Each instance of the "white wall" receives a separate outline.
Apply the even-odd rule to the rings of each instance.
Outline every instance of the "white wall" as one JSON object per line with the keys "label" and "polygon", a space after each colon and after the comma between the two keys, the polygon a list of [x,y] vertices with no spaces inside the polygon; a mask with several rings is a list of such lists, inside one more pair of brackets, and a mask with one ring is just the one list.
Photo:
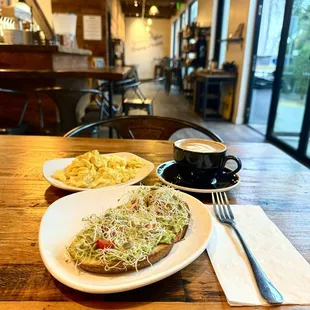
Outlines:
{"label": "white wall", "polygon": [[213,0],[198,0],[198,10],[197,23],[198,23],[200,27],[210,27],[212,23],[212,18],[213,4]]}
{"label": "white wall", "polygon": [[255,18],[256,0],[249,2],[242,0],[230,0],[230,8],[228,30],[228,34],[233,34],[240,23],[244,23],[243,36],[244,39],[242,48],[239,43],[231,43],[227,45],[226,56],[225,61],[235,61],[238,66],[238,80],[236,88],[235,101],[235,109],[232,121],[238,124],[244,123],[244,115],[246,107],[247,92],[249,83],[248,83],[250,71],[250,66],[252,54],[252,50]]}
{"label": "white wall", "polygon": [[107,6],[111,13],[111,32],[112,38],[118,39],[125,40],[125,17],[122,11],[120,0],[108,0],[107,2]]}
{"label": "white wall", "polygon": [[[37,2],[39,5],[47,20],[52,28],[53,28],[52,8],[52,5],[51,0],[37,0]],[[13,6],[14,2],[18,2],[18,0],[15,0],[11,3]]]}
{"label": "white wall", "polygon": [[150,32],[146,32],[144,23],[141,18],[125,18],[125,63],[129,65],[137,65],[139,77],[141,79],[146,79],[153,78],[155,61],[156,58],[162,58],[170,55],[170,31],[171,27],[170,20],[166,19],[153,19],[153,23]]}

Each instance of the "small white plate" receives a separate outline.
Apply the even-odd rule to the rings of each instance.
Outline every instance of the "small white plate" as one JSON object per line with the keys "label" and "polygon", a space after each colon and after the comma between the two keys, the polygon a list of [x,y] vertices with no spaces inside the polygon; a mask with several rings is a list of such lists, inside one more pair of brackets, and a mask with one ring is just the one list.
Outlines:
{"label": "small white plate", "polygon": [[70,287],[84,292],[95,293],[112,293],[126,291],[147,285],[158,281],[175,273],[188,265],[198,257],[205,249],[212,233],[212,217],[205,205],[195,198],[187,194],[180,193],[189,206],[191,214],[192,221],[186,234],[185,239],[175,244],[168,256],[151,266],[140,270],[112,275],[97,275],[80,271],[76,268],[73,262],[67,263],[64,255],[66,246],[70,245],[73,238],[83,227],[82,218],[94,214],[101,214],[110,207],[116,207],[119,203],[118,199],[122,197],[128,190],[136,189],[137,185],[102,191],[86,191],[66,196],[56,201],[48,208],[41,221],[39,236],[39,247],[42,259],[46,267],[55,278],[64,284]]}
{"label": "small white plate", "polygon": [[121,152],[117,153],[103,154],[108,156],[111,155],[115,155],[124,158],[128,159],[134,157],[138,158],[145,163],[144,167],[140,169],[136,177],[124,183],[97,188],[93,189],[85,188],[80,188],[68,185],[52,177],[57,170],[63,170],[67,166],[72,163],[75,158],[63,158],[50,160],[45,162],[43,166],[43,174],[46,180],[52,185],[58,188],[70,191],[78,191],[93,190],[113,188],[118,188],[122,186],[131,185],[139,182],[149,175],[154,169],[154,164],[134,154],[125,152]]}

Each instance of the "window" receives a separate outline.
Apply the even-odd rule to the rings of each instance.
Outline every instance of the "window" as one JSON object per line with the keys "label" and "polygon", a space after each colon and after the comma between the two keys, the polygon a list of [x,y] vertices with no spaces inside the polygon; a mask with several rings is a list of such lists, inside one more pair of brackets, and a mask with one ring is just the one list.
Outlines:
{"label": "window", "polygon": [[[223,12],[222,19],[221,40],[226,39],[228,36],[228,32],[229,14],[230,4],[230,0],[224,0]],[[220,69],[226,58],[226,53],[227,43],[224,41],[223,40],[220,44],[219,61],[218,60],[219,67]]]}
{"label": "window", "polygon": [[177,38],[176,37],[176,32],[177,22],[176,20],[173,24],[172,31],[172,58],[175,55],[176,51],[175,46],[176,48],[176,44],[175,43]]}
{"label": "window", "polygon": [[181,14],[180,21],[180,29],[185,29],[188,23],[188,11],[187,9]]}
{"label": "window", "polygon": [[198,9],[198,1],[196,0],[193,2],[192,2],[189,8],[189,24],[193,24],[192,23],[197,21]]}
{"label": "window", "polygon": [[179,57],[178,56],[179,50],[178,46],[179,42],[179,35],[178,35],[180,28],[180,19],[177,19],[174,23],[174,30],[175,28],[174,35],[174,49],[173,56]]}
{"label": "window", "polygon": [[180,29],[183,29],[185,25],[184,21],[184,17],[185,13],[183,12],[180,17]]}
{"label": "window", "polygon": [[174,29],[175,27],[173,22],[171,25],[171,35],[170,50],[170,57],[173,57],[174,49],[173,51],[174,47]]}

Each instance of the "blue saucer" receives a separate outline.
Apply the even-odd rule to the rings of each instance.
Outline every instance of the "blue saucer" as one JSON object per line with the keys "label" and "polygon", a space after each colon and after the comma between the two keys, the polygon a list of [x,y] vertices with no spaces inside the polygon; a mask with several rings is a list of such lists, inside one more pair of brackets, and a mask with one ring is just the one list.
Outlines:
{"label": "blue saucer", "polygon": [[214,177],[215,178],[206,179],[205,182],[190,182],[184,179],[184,168],[178,164],[174,161],[169,161],[161,164],[157,167],[156,172],[159,179],[164,183],[178,189],[189,192],[203,193],[222,192],[230,190],[235,187],[240,183],[240,177],[236,174],[227,173],[232,171],[228,168],[224,168],[224,172]]}

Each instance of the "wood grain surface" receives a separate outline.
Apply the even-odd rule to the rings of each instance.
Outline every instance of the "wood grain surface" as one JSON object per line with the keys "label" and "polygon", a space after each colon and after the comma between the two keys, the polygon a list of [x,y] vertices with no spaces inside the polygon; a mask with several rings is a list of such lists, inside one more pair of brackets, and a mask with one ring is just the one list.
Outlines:
{"label": "wood grain surface", "polygon": [[101,79],[111,81],[116,81],[124,79],[131,71],[133,67],[106,67],[102,68],[65,68],[61,70],[57,70],[23,69],[0,69],[0,79],[41,79],[60,78],[64,77],[69,78],[88,78]]}
{"label": "wood grain surface", "polygon": [[[95,295],[79,292],[63,285],[52,277],[44,266],[39,254],[38,241],[38,234],[41,218],[50,204],[69,193],[51,186],[42,176],[42,165],[46,160],[64,157],[73,157],[90,150],[97,149],[103,153],[120,152],[124,151],[135,153],[157,165],[173,158],[173,147],[170,141],[126,140],[114,140],[48,137],[14,136],[0,136],[0,310],[21,309],[115,309],[128,308],[155,309],[224,309],[229,308],[206,252],[186,268],[170,277],[151,285],[128,292],[104,295]],[[243,163],[243,168],[240,172],[241,184],[228,194],[231,203],[261,205],[269,217],[281,230],[308,262],[310,262],[310,210],[309,206],[310,174],[309,170],[270,144],[250,143],[228,143],[228,153],[239,156]],[[154,170],[153,173],[142,182],[147,185],[151,185],[158,182]],[[211,201],[210,195],[194,195],[207,204]],[[289,307],[295,309],[300,307]]]}

